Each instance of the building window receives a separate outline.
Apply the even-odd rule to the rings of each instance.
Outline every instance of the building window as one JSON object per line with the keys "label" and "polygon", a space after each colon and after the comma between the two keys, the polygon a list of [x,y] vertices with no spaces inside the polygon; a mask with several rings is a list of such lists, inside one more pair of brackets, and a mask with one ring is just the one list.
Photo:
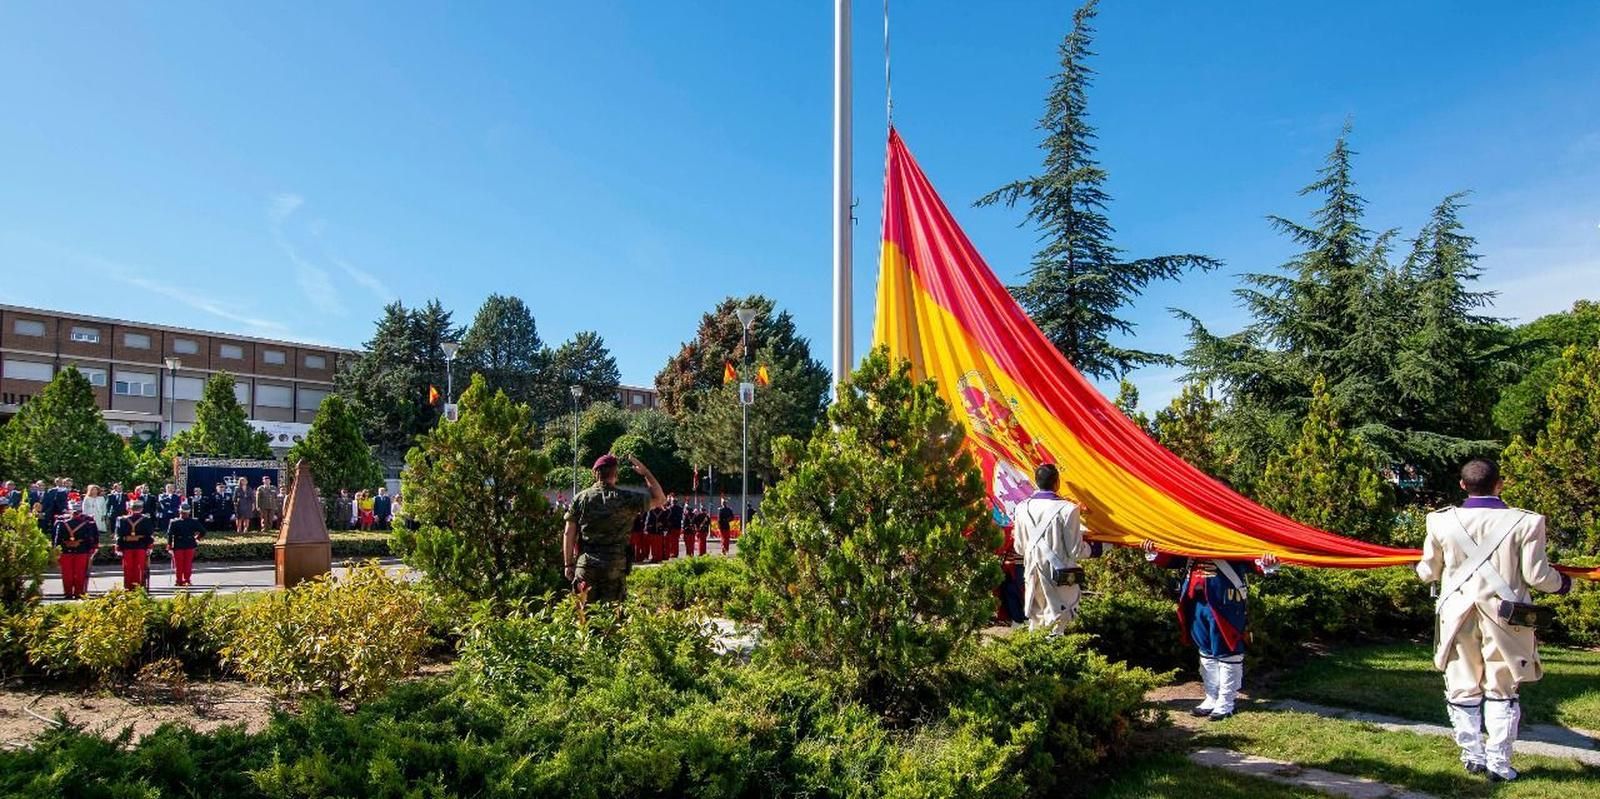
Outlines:
{"label": "building window", "polygon": [[177,338],[173,340],[172,346],[175,354],[194,354],[198,353],[198,344],[194,340]]}
{"label": "building window", "polygon": [[633,394],[631,398],[631,404],[635,406],[640,406],[644,405],[644,399],[643,395],[637,394]]}
{"label": "building window", "polygon": [[38,320],[16,319],[13,326],[14,333],[18,335],[27,336],[41,337],[45,335],[45,326],[43,322]]}
{"label": "building window", "polygon": [[75,342],[94,344],[100,343],[100,334],[98,329],[87,327],[78,327],[76,326],[71,328],[70,335],[70,339]]}
{"label": "building window", "polygon": [[124,333],[124,346],[128,348],[139,349],[149,349],[151,345],[150,335],[141,333]]}
{"label": "building window", "polygon": [[284,352],[276,350],[263,350],[261,354],[263,363],[271,365],[282,365],[286,363],[286,357]]}
{"label": "building window", "polygon": [[53,376],[53,368],[51,364],[6,359],[3,363],[3,369],[4,377],[8,379],[24,380],[42,382],[49,382]]}
{"label": "building window", "polygon": [[243,360],[243,354],[242,347],[238,345],[228,344],[223,344],[219,346],[219,356],[224,359]]}
{"label": "building window", "polygon": [[256,387],[256,407],[292,408],[292,393],[290,387],[286,386],[268,385],[263,384]]}
{"label": "building window", "polygon": [[235,382],[234,388],[234,392],[236,400],[241,406],[247,409],[250,407],[250,400],[251,390],[249,382]]}
{"label": "building window", "polygon": [[134,397],[156,397],[156,380],[154,375],[149,374],[117,371],[115,375],[113,390],[115,395]]}
{"label": "building window", "polygon": [[169,391],[168,396],[175,400],[198,401],[202,393],[204,382],[200,377],[176,377],[175,384],[172,378],[165,378],[164,381]]}
{"label": "building window", "polygon": [[304,357],[304,364],[307,369],[323,370],[327,368],[327,364],[325,356],[321,355],[311,355],[309,354]]}
{"label": "building window", "polygon": [[328,396],[329,392],[324,390],[301,388],[298,392],[298,410],[303,411],[313,411],[319,408],[324,399]]}
{"label": "building window", "polygon": [[105,369],[75,365],[77,369],[88,381],[92,386],[99,387],[106,387],[107,373]]}

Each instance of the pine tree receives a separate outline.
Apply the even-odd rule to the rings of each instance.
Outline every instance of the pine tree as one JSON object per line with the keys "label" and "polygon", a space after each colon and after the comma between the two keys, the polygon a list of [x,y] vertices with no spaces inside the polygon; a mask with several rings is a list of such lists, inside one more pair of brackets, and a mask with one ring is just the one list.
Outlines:
{"label": "pine tree", "polygon": [[491,390],[504,390],[513,401],[530,404],[550,379],[548,374],[549,356],[539,336],[534,318],[524,302],[518,297],[491,294],[483,303],[461,341],[459,364],[466,374],[482,374]]}
{"label": "pine tree", "polygon": [[1336,412],[1356,435],[1390,461],[1417,465],[1439,482],[1463,459],[1493,451],[1498,445],[1487,439],[1487,397],[1494,394],[1501,335],[1493,321],[1475,314],[1490,298],[1466,287],[1478,274],[1471,242],[1459,223],[1460,195],[1452,195],[1438,205],[1412,244],[1411,254],[1399,268],[1390,264],[1395,231],[1375,234],[1363,225],[1365,200],[1357,193],[1347,126],[1314,181],[1300,192],[1323,199],[1309,224],[1272,216],[1273,226],[1304,249],[1277,272],[1250,274],[1237,294],[1253,319],[1247,328],[1230,336],[1216,336],[1189,314],[1191,346],[1184,359],[1192,378],[1218,386],[1227,398],[1227,414],[1247,413],[1251,425],[1226,423],[1235,452],[1245,456],[1286,446],[1287,441],[1245,440],[1245,433],[1291,429],[1306,413],[1314,380],[1323,379]]}
{"label": "pine tree", "polygon": [[217,372],[207,380],[195,408],[196,421],[192,427],[177,434],[168,443],[163,454],[168,458],[189,455],[230,458],[272,458],[269,436],[248,424],[246,412],[235,397],[235,377],[226,372]]}
{"label": "pine tree", "polygon": [[932,381],[913,382],[907,361],[892,365],[885,349],[871,352],[828,412],[829,425],[819,425],[808,443],[785,437],[777,444],[784,465],[782,478],[767,494],[759,517],[739,544],[766,615],[763,621],[778,656],[860,676],[862,699],[893,711],[915,694],[928,671],[977,634],[994,612],[993,590],[1001,578],[994,552],[1000,542],[975,462],[963,447],[964,433]]}
{"label": "pine tree", "polygon": [[1114,229],[1104,212],[1111,199],[1103,187],[1108,173],[1095,160],[1095,129],[1088,123],[1087,94],[1094,71],[1087,65],[1094,31],[1090,24],[1097,13],[1096,0],[1091,0],[1075,12],[1073,26],[1060,48],[1061,72],[1055,80],[1038,127],[1045,132],[1043,173],[1005,186],[978,200],[977,205],[1024,203],[1028,209],[1024,222],[1037,227],[1043,246],[1034,257],[1026,283],[1012,291],[1042,331],[1080,372],[1096,378],[1117,378],[1140,366],[1172,362],[1169,356],[1117,346],[1109,340],[1112,335],[1131,335],[1135,325],[1117,314],[1154,281],[1174,279],[1191,269],[1215,269],[1221,262],[1203,255],[1183,254],[1128,260],[1112,242]]}
{"label": "pine tree", "polygon": [[[445,341],[461,341],[461,332],[452,325],[451,316],[436,299],[417,309],[408,309],[398,302],[387,305],[361,355],[342,361],[335,378],[337,389],[354,410],[370,441],[384,457],[402,457],[417,436],[432,427],[440,417],[440,409],[426,404],[430,385],[443,392],[449,384],[441,343]],[[462,374],[458,364],[455,373]]]}
{"label": "pine tree", "polygon": [[[830,381],[828,370],[811,356],[809,341],[799,335],[789,312],[777,310],[772,300],[755,294],[743,299],[727,297],[702,317],[694,340],[685,344],[656,377],[660,408],[672,415],[680,431],[680,443],[692,463],[713,466],[720,472],[735,473],[741,465],[741,412],[736,385],[724,383],[724,364],[734,363],[743,380],[753,381],[755,368],[766,364],[772,385],[758,388],[749,414],[751,475],[772,476],[771,443],[781,436],[806,437],[822,417]],[[744,306],[758,311],[749,336],[750,358],[746,358],[736,310]]]}
{"label": "pine tree", "polygon": [[3,459],[13,474],[38,478],[71,477],[81,486],[91,483],[106,484],[127,479],[132,467],[124,442],[108,428],[96,402],[91,384],[75,367],[70,365],[61,369],[37,396],[22,405],[13,419],[0,429],[0,448],[6,453]]}
{"label": "pine tree", "polygon": [[1138,410],[1140,396],[1137,386],[1129,380],[1123,379],[1119,382],[1118,393],[1113,403],[1120,411],[1142,429],[1148,431],[1150,430],[1150,421],[1147,415]]}
{"label": "pine tree", "polygon": [[337,510],[334,500],[340,489],[375,489],[383,484],[384,471],[365,439],[356,415],[340,395],[334,394],[325,398],[306,436],[289,450],[287,460],[292,465],[304,460],[308,463],[314,484],[324,497],[324,509],[331,523]]}
{"label": "pine tree", "polygon": [[1319,379],[1313,383],[1311,404],[1297,440],[1286,452],[1269,459],[1257,490],[1257,497],[1264,505],[1296,520],[1324,530],[1369,541],[1386,542],[1392,533],[1393,512],[1387,486],[1378,477],[1378,454],[1341,427],[1326,381]]}
{"label": "pine tree", "polygon": [[1564,350],[1545,404],[1549,411],[1548,422],[1531,445],[1519,435],[1504,452],[1503,460],[1507,483],[1504,493],[1506,501],[1546,515],[1550,542],[1591,555],[1600,553],[1600,459],[1594,454],[1600,451],[1600,347],[1571,345]]}
{"label": "pine tree", "polygon": [[1168,407],[1157,412],[1153,425],[1155,438],[1164,447],[1200,470],[1215,477],[1224,477],[1222,453],[1217,433],[1218,419],[1222,404],[1207,397],[1207,388],[1201,383],[1188,383]]}
{"label": "pine tree", "polygon": [[513,602],[538,596],[561,585],[559,542],[563,525],[540,491],[551,463],[537,450],[538,439],[528,406],[512,402],[503,392],[490,392],[482,376],[473,376],[470,388],[461,396],[458,422],[440,424],[422,437],[408,454],[404,475],[407,517],[418,525],[414,530],[402,525],[393,534],[394,547],[409,565],[426,573],[432,582],[466,599],[489,599],[502,608]]}
{"label": "pine tree", "polygon": [[580,331],[548,354],[550,380],[542,396],[543,411],[539,419],[550,420],[570,411],[570,386],[577,385],[582,390],[581,399],[588,402],[609,401],[616,396],[620,382],[620,372],[614,359],[601,336],[593,331]]}

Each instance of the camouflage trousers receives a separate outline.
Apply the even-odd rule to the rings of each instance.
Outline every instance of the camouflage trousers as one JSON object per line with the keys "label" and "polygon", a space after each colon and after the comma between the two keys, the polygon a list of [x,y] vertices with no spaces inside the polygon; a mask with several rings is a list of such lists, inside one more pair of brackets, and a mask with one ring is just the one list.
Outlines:
{"label": "camouflage trousers", "polygon": [[615,557],[608,559],[601,559],[586,553],[579,557],[575,574],[576,588],[580,585],[586,585],[588,589],[588,601],[619,602],[623,600],[628,566],[626,557],[620,553]]}

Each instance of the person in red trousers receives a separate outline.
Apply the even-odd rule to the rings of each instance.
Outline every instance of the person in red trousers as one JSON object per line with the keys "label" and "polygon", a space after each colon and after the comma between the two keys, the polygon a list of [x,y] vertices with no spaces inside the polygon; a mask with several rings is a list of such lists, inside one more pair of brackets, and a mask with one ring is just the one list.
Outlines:
{"label": "person in red trousers", "polygon": [[59,559],[64,599],[75,599],[87,596],[89,565],[99,545],[100,532],[93,518],[82,513],[81,501],[74,500],[69,502],[69,513],[56,522],[53,532],[53,543],[60,553]]}
{"label": "person in red trousers", "polygon": [[204,523],[192,517],[191,508],[187,502],[178,507],[178,517],[169,523],[166,533],[166,546],[173,559],[175,580],[175,586],[182,587],[192,585],[192,574],[194,557],[200,540],[204,537],[206,530]]}
{"label": "person in red trousers", "polygon": [[135,500],[129,503],[129,514],[118,519],[116,523],[116,538],[113,551],[121,558],[125,590],[131,590],[137,587],[148,588],[149,573],[148,564],[148,551],[153,545],[156,532],[156,524],[154,518],[143,514],[143,501]]}

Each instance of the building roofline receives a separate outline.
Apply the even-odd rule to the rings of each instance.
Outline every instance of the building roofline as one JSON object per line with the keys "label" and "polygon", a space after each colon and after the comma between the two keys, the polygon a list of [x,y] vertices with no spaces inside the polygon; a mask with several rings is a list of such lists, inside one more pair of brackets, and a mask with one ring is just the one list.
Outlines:
{"label": "building roofline", "polygon": [[104,324],[143,328],[173,333],[200,335],[217,338],[231,338],[253,343],[272,344],[303,349],[319,349],[344,354],[359,354],[363,351],[359,349],[226,332],[205,330],[200,328],[189,328],[71,312],[0,303],[0,311],[25,313],[46,316],[62,317]]}

